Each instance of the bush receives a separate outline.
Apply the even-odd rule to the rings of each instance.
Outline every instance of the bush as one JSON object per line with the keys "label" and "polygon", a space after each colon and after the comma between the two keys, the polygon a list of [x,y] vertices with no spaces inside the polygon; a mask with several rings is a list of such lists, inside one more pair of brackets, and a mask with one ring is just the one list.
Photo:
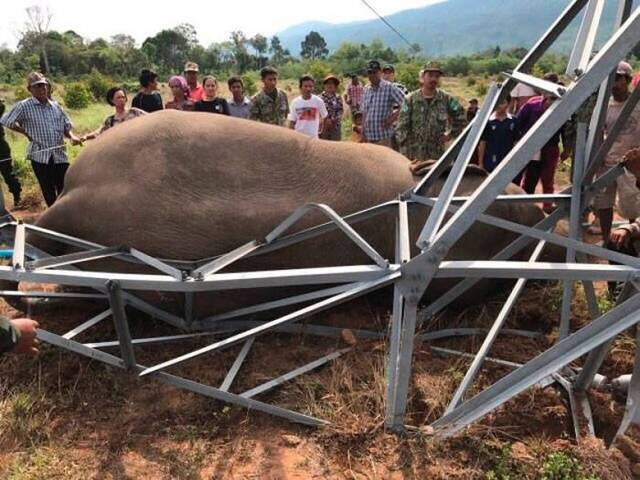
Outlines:
{"label": "bush", "polygon": [[486,84],[485,83],[481,83],[477,85],[476,90],[476,94],[481,97],[485,96],[487,94],[488,90],[488,88]]}
{"label": "bush", "polygon": [[89,90],[85,84],[81,82],[73,82],[66,86],[63,98],[66,106],[71,109],[82,109],[87,107],[92,102],[92,96]]}
{"label": "bush", "polygon": [[30,97],[31,95],[27,88],[23,86],[18,86],[14,89],[14,93],[15,101],[20,101]]}
{"label": "bush", "polygon": [[246,72],[242,77],[244,87],[245,95],[252,96],[256,93],[258,89],[257,84],[259,76],[256,72]]}
{"label": "bush", "polygon": [[576,459],[564,453],[563,452],[550,454],[545,461],[540,478],[542,480],[596,480],[597,477],[590,475],[585,475],[582,468]]}
{"label": "bush", "polygon": [[467,79],[467,86],[471,87],[475,85],[476,85],[477,82],[475,77],[471,76]]}
{"label": "bush", "polygon": [[397,81],[403,84],[410,92],[420,88],[419,75],[421,69],[421,65],[414,63],[405,63],[396,65],[396,72],[398,72],[396,77]]}
{"label": "bush", "polygon": [[102,74],[98,69],[93,68],[90,73],[86,78],[86,85],[93,96],[94,100],[104,102],[106,93],[113,85],[113,81],[107,77]]}

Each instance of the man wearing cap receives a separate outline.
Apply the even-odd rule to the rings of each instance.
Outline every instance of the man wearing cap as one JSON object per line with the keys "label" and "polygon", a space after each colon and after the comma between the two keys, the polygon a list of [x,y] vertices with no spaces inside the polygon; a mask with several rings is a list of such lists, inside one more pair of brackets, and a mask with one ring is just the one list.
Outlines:
{"label": "man wearing cap", "polygon": [[407,88],[401,83],[396,81],[395,67],[391,64],[387,64],[382,68],[383,75],[383,79],[387,81],[392,83],[397,88],[406,96],[409,92]]}
{"label": "man wearing cap", "polygon": [[284,91],[277,89],[278,71],[273,67],[267,66],[261,69],[261,77],[263,84],[263,89],[254,96],[251,101],[250,115],[250,119],[274,125],[283,126],[289,113],[289,107],[287,95]]}
{"label": "man wearing cap", "polygon": [[186,80],[189,87],[189,99],[195,103],[196,102],[202,100],[203,93],[203,89],[202,85],[198,83],[198,79],[199,67],[197,63],[193,62],[186,62],[184,69],[184,75]]}
{"label": "man wearing cap", "polygon": [[465,111],[456,98],[439,88],[442,71],[440,65],[434,62],[428,62],[420,73],[421,88],[409,94],[400,111],[399,121],[396,130],[397,138],[401,152],[414,162],[414,166],[418,167],[428,160],[438,159],[444,153],[446,142],[454,138],[461,133],[466,123]]}
{"label": "man wearing cap", "polygon": [[72,123],[59,104],[48,97],[48,81],[41,73],[33,72],[28,75],[27,80],[28,89],[33,97],[20,101],[0,121],[2,125],[26,136],[30,142],[26,157],[31,160],[33,169],[42,191],[46,204],[51,206],[63,189],[65,173],[69,165],[64,143],[64,137],[69,138],[73,145],[82,144],[81,140],[72,132]]}
{"label": "man wearing cap", "polygon": [[[605,241],[609,238],[613,217],[613,208],[618,195],[618,209],[620,214],[632,222],[640,216],[640,191],[636,185],[636,177],[627,171],[595,196],[594,206],[597,210],[603,237]],[[638,104],[628,118],[606,156],[601,173],[617,165],[628,151],[640,145],[640,104]],[[612,96],[609,102],[605,126],[605,132],[609,131],[617,120],[629,96],[633,73],[632,67],[628,63],[623,61],[618,64],[612,91]]]}
{"label": "man wearing cap", "polygon": [[336,92],[340,81],[336,76],[331,74],[325,77],[323,83],[324,89],[320,96],[324,103],[328,113],[320,138],[327,140],[337,141],[341,141],[341,135],[343,108],[342,98]]}
{"label": "man wearing cap", "polygon": [[390,82],[383,79],[380,63],[374,60],[367,64],[367,75],[371,83],[365,87],[362,110],[363,114],[363,125],[365,142],[378,144],[391,147],[394,132],[393,125],[398,120],[399,110],[394,111],[394,106],[401,105],[405,99],[403,93]]}

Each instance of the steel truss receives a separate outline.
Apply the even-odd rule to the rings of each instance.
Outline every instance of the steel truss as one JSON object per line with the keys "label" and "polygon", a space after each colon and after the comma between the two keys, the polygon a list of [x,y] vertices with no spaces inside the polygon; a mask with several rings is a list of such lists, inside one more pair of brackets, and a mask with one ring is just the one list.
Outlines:
{"label": "steel truss", "polygon": [[[326,421],[259,401],[254,398],[296,377],[331,362],[351,349],[338,350],[239,394],[230,392],[258,335],[273,332],[339,337],[341,328],[295,323],[301,320],[384,287],[393,286],[393,310],[389,335],[387,379],[386,427],[396,431],[404,430],[414,342],[461,335],[486,335],[476,355],[434,347],[435,353],[473,358],[472,363],[443,416],[433,423],[437,435],[452,435],[529,388],[556,384],[568,393],[577,436],[594,432],[586,391],[592,384],[614,338],[640,321],[640,297],[634,288],[640,285],[640,259],[585,243],[581,237],[581,216],[595,192],[624,172],[620,165],[595,178],[612,143],[640,98],[640,89],[636,89],[604,142],[601,135],[615,67],[640,40],[640,8],[631,11],[632,0],[620,0],[615,33],[595,57],[589,60],[602,12],[603,0],[574,0],[502,84],[493,84],[478,115],[417,186],[394,200],[342,217],[326,205],[304,204],[263,239],[254,239],[221,256],[193,262],[159,259],[129,247],[109,247],[9,219],[0,225],[0,236],[13,247],[11,266],[0,266],[0,280],[88,287],[91,293],[67,293],[0,291],[0,296],[104,301],[108,308],[62,335],[40,329],[38,336],[44,342],[114,366],[219,400],[310,425],[323,425]],[[469,198],[454,196],[495,104],[518,82],[527,83],[557,98],[555,102],[505,159]],[[536,334],[503,328],[528,279],[560,280],[563,288],[559,342],[524,365],[487,357],[498,334],[531,336]],[[502,195],[503,189],[595,91],[599,95],[590,125],[579,124],[570,187],[555,195]],[[298,268],[227,273],[223,270],[243,259],[273,252],[338,229],[373,262],[365,265]],[[517,281],[491,329],[451,329],[415,336],[418,322],[443,310],[483,278],[503,278]],[[308,285],[308,292],[201,318],[194,314],[193,299],[195,293]],[[547,49],[584,9],[584,15],[568,71],[574,82],[562,88],[529,75],[533,67]],[[490,260],[455,261],[445,260],[450,249],[476,221],[514,233],[519,236]],[[239,352],[219,388],[166,373],[167,368],[236,344]],[[556,202],[556,210],[535,226],[523,225],[484,213],[490,204],[494,202]],[[353,226],[391,212],[395,217],[395,259],[388,261]],[[214,336],[213,343],[157,365],[142,366],[136,361],[136,346],[206,339]],[[175,335],[132,339],[126,307],[144,312],[182,331]],[[598,280],[619,280],[627,285],[615,308],[601,315],[598,309],[592,282]],[[629,425],[640,422],[640,354],[629,383],[627,409],[617,435],[623,435]],[[485,362],[507,366],[514,371],[471,399],[464,399]],[[583,283],[592,323],[575,332],[570,332],[571,306],[575,282]],[[144,301],[138,291],[172,292],[184,296],[184,312],[181,316]],[[78,269],[85,263],[107,258],[135,263],[147,269],[140,274]],[[55,257],[26,243],[27,232],[73,246],[79,252]],[[421,311],[417,309],[433,278],[458,278],[460,282]],[[118,338],[108,341],[79,342],[77,337],[110,318]],[[411,204],[432,209],[417,239],[411,237],[409,210]],[[312,210],[324,214],[330,221],[285,236],[293,226]],[[551,263],[538,260],[546,243],[566,248],[565,263]],[[287,308],[289,312],[264,323],[252,320],[250,316]],[[425,198],[425,192],[448,171],[438,198]],[[570,229],[568,238],[553,232],[557,221],[568,217]],[[385,332],[353,330],[359,338],[385,338]],[[528,261],[511,261],[514,256],[535,244]],[[571,363],[586,355],[583,369],[571,369]],[[614,261],[614,265],[589,262],[588,256]],[[420,252],[412,257],[411,244],[418,245]],[[104,351],[119,348],[120,357]]]}

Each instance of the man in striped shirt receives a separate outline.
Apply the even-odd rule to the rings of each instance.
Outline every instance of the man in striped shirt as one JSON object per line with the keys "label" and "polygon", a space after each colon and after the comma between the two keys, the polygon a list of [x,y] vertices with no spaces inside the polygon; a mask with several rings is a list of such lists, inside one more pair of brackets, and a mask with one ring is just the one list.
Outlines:
{"label": "man in striped shirt", "polygon": [[361,111],[361,109],[364,93],[364,87],[360,84],[358,76],[359,75],[353,74],[351,76],[351,83],[347,86],[347,90],[345,96],[345,101],[350,108],[352,117],[356,114],[354,113]]}
{"label": "man in striped shirt", "polygon": [[81,140],[72,132],[72,124],[68,116],[57,102],[50,99],[48,95],[49,84],[47,79],[40,73],[32,72],[27,77],[28,90],[33,96],[16,104],[10,112],[0,119],[0,123],[6,127],[26,136],[30,142],[27,153],[27,158],[31,161],[33,169],[42,191],[47,206],[51,206],[62,191],[64,186],[64,176],[69,165],[64,142],[65,137],[69,138],[73,145],[82,144]]}

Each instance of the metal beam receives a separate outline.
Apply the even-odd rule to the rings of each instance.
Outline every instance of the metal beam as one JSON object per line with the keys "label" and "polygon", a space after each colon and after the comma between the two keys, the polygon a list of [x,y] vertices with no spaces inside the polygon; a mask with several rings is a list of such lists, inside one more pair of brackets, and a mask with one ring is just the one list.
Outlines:
{"label": "metal beam", "polygon": [[527,85],[540,92],[543,92],[551,95],[558,99],[562,97],[566,92],[567,88],[556,83],[535,77],[531,75],[515,71],[511,73],[505,72],[503,74],[517,82]]}
{"label": "metal beam", "polygon": [[422,249],[427,248],[435,237],[444,219],[445,215],[465,173],[467,167],[475,151],[477,145],[484,131],[485,126],[496,105],[500,91],[498,84],[493,83],[467,137],[455,162],[441,190],[418,239],[417,245]]}
{"label": "metal beam", "polygon": [[111,316],[112,312],[110,308],[109,308],[78,326],[61,336],[66,339],[71,339],[107,318]]}
{"label": "metal beam", "polygon": [[444,435],[451,435],[493,410],[515,396],[529,388],[544,378],[554,373],[586,353],[609,340],[640,321],[640,295],[636,295],[539,355],[517,370],[504,377],[495,384],[461,405],[450,413],[442,417],[431,425]]}
{"label": "metal beam", "polygon": [[[570,209],[569,224],[569,238],[577,241],[581,240],[581,229],[580,225],[582,210],[582,196],[581,185],[583,177],[586,151],[587,130],[586,124],[580,123],[577,127],[576,147],[572,167],[572,197]],[[566,280],[563,284],[563,294],[561,308],[561,313],[559,339],[562,339],[569,335],[571,315],[571,305],[573,294],[573,283]],[[567,248],[565,259],[567,263],[574,263],[576,259],[576,251],[572,248]],[[573,395],[572,391],[569,395]]]}
{"label": "metal beam", "polygon": [[584,72],[589,62],[594,46],[597,33],[604,7],[604,0],[590,0],[585,11],[583,18],[574,46],[572,53],[569,59],[566,71],[567,76],[574,78]]}
{"label": "metal beam", "polygon": [[[449,413],[458,406],[463,399],[468,389],[474,381],[488,354],[521,293],[524,289],[527,279],[521,277],[517,281],[486,337],[478,351],[448,406],[444,414]],[[541,254],[545,246],[545,241],[540,241],[534,250],[529,260],[530,263],[536,262]]]}
{"label": "metal beam", "polygon": [[266,392],[276,387],[297,377],[320,367],[338,358],[344,354],[352,350],[352,348],[345,348],[324,356],[316,360],[306,364],[296,369],[242,393],[241,396],[245,398],[252,398],[258,395]]}
{"label": "metal beam", "polygon": [[[158,372],[153,377],[154,379],[170,385],[225,402],[253,410],[284,418],[290,421],[312,426],[328,425],[326,421],[279,407],[243,397],[229,392],[224,392],[213,387],[162,372]],[[72,340],[68,340],[39,328],[37,337],[42,341],[119,368],[124,368],[123,362],[120,358],[99,350],[92,349]],[[138,373],[146,368],[142,365],[137,365],[135,369]]]}
{"label": "metal beam", "polygon": [[379,279],[369,282],[364,282],[357,287],[345,292],[321,301],[262,325],[207,346],[173,359],[151,367],[140,373],[140,376],[147,375],[156,371],[161,370],[204,354],[225,347],[244,341],[248,338],[262,334],[267,332],[275,327],[296,321],[332,307],[348,301],[393,283],[400,276],[400,272],[394,272]]}
{"label": "metal beam", "polygon": [[255,337],[250,337],[244,343],[221,385],[220,390],[224,391],[228,391],[231,385],[236,377],[250,350],[255,340]]}
{"label": "metal beam", "polygon": [[377,251],[340,216],[332,209],[328,206],[324,204],[308,203],[299,208],[272,231],[265,238],[266,243],[270,244],[295,224],[308,213],[313,210],[317,210],[325,215],[355,244],[381,268],[387,268],[389,264]]}
{"label": "metal beam", "polygon": [[191,273],[193,277],[200,280],[207,276],[216,272],[245,257],[259,248],[261,246],[255,239],[225,254],[198,268]]}
{"label": "metal beam", "polygon": [[118,340],[120,344],[122,358],[126,369],[131,370],[135,369],[136,364],[134,352],[123,300],[118,282],[110,281],[106,285],[110,301],[111,309]]}
{"label": "metal beam", "polygon": [[61,256],[45,258],[28,262],[26,264],[26,268],[30,270],[52,268],[56,268],[83,262],[87,262],[104,258],[112,257],[123,253],[123,247],[109,247],[98,249],[78,252]]}

